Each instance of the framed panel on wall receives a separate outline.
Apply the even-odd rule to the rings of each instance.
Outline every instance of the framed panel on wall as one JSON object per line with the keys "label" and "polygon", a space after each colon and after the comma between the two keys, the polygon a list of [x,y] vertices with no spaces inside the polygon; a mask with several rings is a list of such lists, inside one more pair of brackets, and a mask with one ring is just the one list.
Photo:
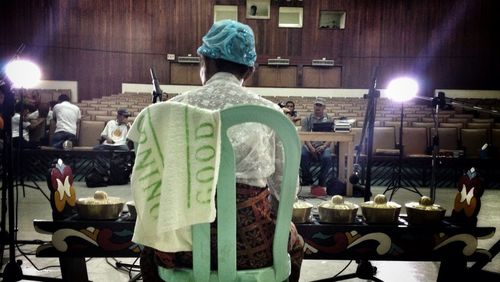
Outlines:
{"label": "framed panel on wall", "polygon": [[269,19],[270,17],[270,0],[247,0],[246,3],[246,18],[251,19]]}
{"label": "framed panel on wall", "polygon": [[320,17],[319,28],[324,29],[345,29],[346,13],[347,12],[341,11],[320,11]]}
{"label": "framed panel on wall", "polygon": [[222,20],[228,19],[237,21],[238,19],[238,7],[234,5],[214,5],[214,22],[216,22]]}
{"label": "framed panel on wall", "polygon": [[303,24],[303,8],[301,7],[280,7],[279,10],[279,14],[278,25],[279,27],[292,28],[302,28]]}

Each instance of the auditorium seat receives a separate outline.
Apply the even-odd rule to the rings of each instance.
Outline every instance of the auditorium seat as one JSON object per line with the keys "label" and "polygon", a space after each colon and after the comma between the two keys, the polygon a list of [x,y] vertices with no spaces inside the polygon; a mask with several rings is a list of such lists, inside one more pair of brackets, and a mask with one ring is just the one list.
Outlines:
{"label": "auditorium seat", "polygon": [[432,122],[412,122],[412,126],[415,127],[421,127],[430,128],[434,127],[434,123]]}
{"label": "auditorium seat", "polygon": [[[458,150],[460,150],[459,141],[459,129],[455,127],[449,127],[447,128],[438,128],[439,140],[439,146],[440,152],[450,152]],[[430,146],[432,146],[432,138],[434,137],[435,133],[435,128],[431,128],[430,131]]]}
{"label": "auditorium seat", "polygon": [[109,114],[108,110],[87,110],[86,113],[88,115],[91,117],[91,120],[95,120],[95,117],[98,115],[104,116]]}
{"label": "auditorium seat", "polygon": [[[364,123],[364,120],[357,120],[355,126],[359,128],[362,128]],[[376,120],[375,122],[374,120],[374,125],[375,127],[379,127],[381,126],[381,122]]]}
{"label": "auditorium seat", "polygon": [[374,127],[373,146],[372,151],[377,155],[399,155],[399,150],[395,146],[396,142],[395,131],[395,127]]}
{"label": "auditorium seat", "polygon": [[465,156],[468,158],[479,158],[480,154],[481,148],[485,143],[488,143],[488,133],[487,129],[471,128],[461,129],[461,145],[465,152]]}
{"label": "auditorium seat", "polygon": [[[395,134],[396,140],[395,138],[396,143],[399,143],[399,134],[401,123],[400,121],[384,121],[384,126],[387,127],[394,127],[396,135]],[[403,128],[408,127],[408,122],[404,121],[403,122]]]}
{"label": "auditorium seat", "polygon": [[[424,117],[420,120],[423,122],[434,122],[434,118],[432,117]],[[438,122],[445,122],[446,120],[446,118],[444,117],[440,117],[438,116],[437,118]]]}
{"label": "auditorium seat", "polygon": [[470,120],[475,117],[474,116],[473,114],[456,113],[452,116],[455,118],[467,118],[465,119]]}
{"label": "auditorium seat", "polygon": [[96,115],[93,120],[96,121],[104,122],[108,122],[108,121],[116,119],[116,115],[112,116],[113,115]]}
{"label": "auditorium seat", "polygon": [[462,128],[465,128],[465,125],[463,123],[459,122],[443,122],[438,126],[441,128],[457,128],[457,132],[459,140],[460,143],[460,140],[461,136],[462,135],[458,134]]}
{"label": "auditorium seat", "polygon": [[439,127],[447,128],[449,127],[453,127],[458,129],[459,130],[463,128],[464,128],[464,124],[460,122],[443,122],[439,124]]}
{"label": "auditorium seat", "polygon": [[491,128],[491,124],[490,123],[476,122],[469,122],[468,124],[467,122],[466,128],[477,129],[489,129]]}
{"label": "auditorium seat", "polygon": [[447,122],[452,123],[460,122],[464,124],[468,123],[471,119],[472,118],[464,118],[466,117],[460,118],[455,117],[451,117],[447,119]]}
{"label": "auditorium seat", "polygon": [[500,159],[500,128],[495,128],[491,130],[491,138],[492,152],[491,156],[497,159]]}
{"label": "auditorium seat", "polygon": [[494,119],[492,118],[472,118],[471,122],[476,123],[494,123]]}
{"label": "auditorium seat", "polygon": [[92,147],[99,144],[99,140],[103,129],[104,129],[105,123],[102,121],[94,121],[82,120],[80,124],[79,143],[78,142],[79,147]]}
{"label": "auditorium seat", "polygon": [[404,127],[403,130],[403,136],[404,156],[410,156],[414,157],[419,156],[426,156],[427,144],[428,133],[426,128],[410,127]]}

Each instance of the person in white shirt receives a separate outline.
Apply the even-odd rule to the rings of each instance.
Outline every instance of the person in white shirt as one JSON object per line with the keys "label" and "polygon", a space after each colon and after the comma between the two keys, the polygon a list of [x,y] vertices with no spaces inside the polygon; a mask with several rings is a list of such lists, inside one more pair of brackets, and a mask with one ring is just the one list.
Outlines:
{"label": "person in white shirt", "polygon": [[129,150],[129,147],[127,143],[127,134],[131,124],[127,121],[130,114],[127,109],[123,108],[117,111],[117,119],[108,121],[104,129],[101,134],[102,143],[94,147],[94,149],[101,150]]}
{"label": "person in white shirt", "polygon": [[53,111],[53,117],[56,122],[56,126],[54,135],[52,138],[51,146],[55,148],[63,148],[63,143],[68,140],[75,144],[77,140],[77,135],[79,122],[81,118],[81,113],[79,107],[71,103],[69,98],[65,93],[59,96],[58,102],[60,102],[54,106]]}
{"label": "person in white shirt", "polygon": [[[20,102],[15,105],[15,113],[11,120],[12,132],[12,141],[13,147],[17,149],[20,145],[23,148],[37,148],[36,144],[29,141],[29,131],[31,124],[28,119],[29,112],[27,108],[22,105]],[[22,138],[20,138],[20,131],[21,113],[22,115]]]}

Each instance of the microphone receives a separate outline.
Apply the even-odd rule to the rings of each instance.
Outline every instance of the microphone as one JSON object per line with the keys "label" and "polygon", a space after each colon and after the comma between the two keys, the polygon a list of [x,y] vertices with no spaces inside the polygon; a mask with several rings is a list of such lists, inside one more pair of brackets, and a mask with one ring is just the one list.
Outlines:
{"label": "microphone", "polygon": [[354,185],[354,184],[358,184],[360,180],[360,176],[361,172],[362,169],[360,165],[356,163],[356,164],[353,165],[353,173],[349,178],[349,182]]}
{"label": "microphone", "polygon": [[162,97],[163,91],[161,90],[159,82],[156,76],[153,68],[151,66],[150,71],[150,73],[152,78],[152,82],[154,87],[154,89],[152,93],[152,103],[156,103],[158,99],[160,102],[162,99]]}
{"label": "microphone", "polygon": [[432,99],[432,104],[433,106],[437,106],[442,109],[443,108],[446,106],[446,102],[445,93],[441,91],[439,91],[437,96]]}

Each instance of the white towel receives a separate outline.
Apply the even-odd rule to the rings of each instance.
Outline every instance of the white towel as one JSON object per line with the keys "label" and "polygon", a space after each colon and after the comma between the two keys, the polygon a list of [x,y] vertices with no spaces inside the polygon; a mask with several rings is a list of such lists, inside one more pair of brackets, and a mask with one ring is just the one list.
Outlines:
{"label": "white towel", "polygon": [[216,216],[215,203],[215,189],[217,182],[220,154],[220,115],[218,111],[207,110],[175,102],[165,102],[152,105],[143,110],[135,120],[127,137],[136,143],[136,159],[131,178],[131,184],[137,212],[137,217],[133,241],[166,252],[188,251],[192,249],[191,226],[198,223],[214,222]]}

